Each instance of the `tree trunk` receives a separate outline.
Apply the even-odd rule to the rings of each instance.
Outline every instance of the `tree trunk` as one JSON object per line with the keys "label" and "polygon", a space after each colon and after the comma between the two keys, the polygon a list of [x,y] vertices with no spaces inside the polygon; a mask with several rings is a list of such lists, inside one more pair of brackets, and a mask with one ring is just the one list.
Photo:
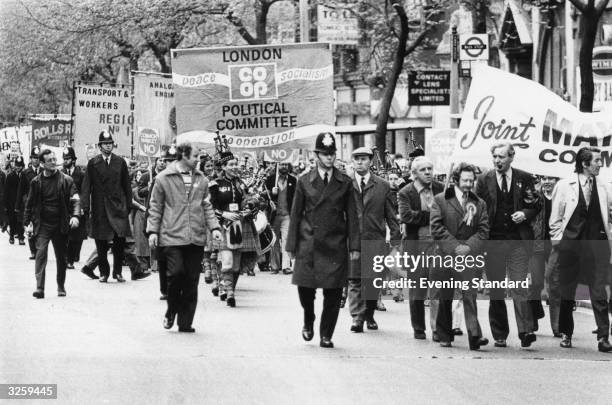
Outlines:
{"label": "tree trunk", "polygon": [[404,8],[398,2],[398,0],[391,0],[393,6],[399,17],[401,26],[400,29],[399,41],[393,63],[392,70],[383,94],[377,120],[376,133],[376,146],[383,157],[386,148],[387,121],[388,123],[390,109],[398,79],[401,73],[403,67],[404,59],[406,55],[406,47],[408,36],[408,20]]}
{"label": "tree trunk", "polygon": [[267,22],[267,17],[269,10],[270,5],[266,2],[262,2],[261,7],[256,12],[256,30],[257,42],[260,44],[267,44],[267,34],[266,30]]}
{"label": "tree trunk", "polygon": [[595,43],[599,18],[600,16],[592,7],[582,12],[580,18],[580,28],[582,35],[579,57],[580,74],[581,84],[581,96],[579,108],[582,112],[593,112],[594,89],[592,63],[593,50]]}

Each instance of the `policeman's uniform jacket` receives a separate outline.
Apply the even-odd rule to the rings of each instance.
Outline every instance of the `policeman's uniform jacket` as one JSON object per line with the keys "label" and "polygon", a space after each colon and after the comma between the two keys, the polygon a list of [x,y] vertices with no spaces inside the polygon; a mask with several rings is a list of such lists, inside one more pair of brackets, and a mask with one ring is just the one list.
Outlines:
{"label": "policeman's uniform jacket", "polygon": [[[61,172],[71,177],[79,195],[81,195],[82,187],[85,176],[85,174],[80,167],[75,165],[73,168],[71,175],[68,169],[64,168],[61,169]],[[71,229],[69,233],[69,240],[83,240],[87,238],[86,220],[81,214],[79,217],[79,226],[75,229]]]}
{"label": "policeman's uniform jacket", "polygon": [[351,178],[341,173],[338,169],[334,168],[326,187],[316,167],[309,173],[299,178],[293,201],[286,251],[295,253],[296,258],[292,283],[299,286],[313,288],[343,288],[347,277],[348,251],[361,251],[359,222]]}
{"label": "policeman's uniform jacket", "polygon": [[89,236],[95,239],[104,240],[113,240],[114,233],[123,238],[132,236],[129,223],[129,214],[132,203],[132,192],[127,165],[125,160],[112,153],[110,165],[105,162],[102,153],[88,162],[83,183],[81,195],[81,206],[85,213],[91,212],[90,217],[91,225],[89,231]]}

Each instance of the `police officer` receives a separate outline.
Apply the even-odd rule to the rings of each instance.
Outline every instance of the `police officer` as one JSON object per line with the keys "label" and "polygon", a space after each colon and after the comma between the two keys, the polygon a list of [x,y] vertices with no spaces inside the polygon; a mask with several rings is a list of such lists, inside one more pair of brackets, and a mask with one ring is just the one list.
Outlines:
{"label": "police officer", "polygon": [[[79,225],[76,229],[71,229],[68,235],[67,258],[67,269],[74,269],[74,263],[80,261],[80,254],[83,240],[87,238],[87,233],[84,219],[81,214],[79,218]],[[63,149],[63,167],[61,172],[71,177],[79,195],[81,192],[85,174],[80,167],[76,166],[77,157],[73,148],[68,146]]]}
{"label": "police officer", "polygon": [[324,297],[320,328],[320,347],[333,348],[332,337],[338,317],[342,295],[342,289],[346,282],[348,260],[358,260],[360,249],[359,221],[353,191],[352,180],[333,166],[336,156],[336,144],[333,134],[325,132],[318,135],[315,142],[316,166],[308,174],[299,178],[292,207],[286,250],[295,261],[292,283],[298,286],[298,293],[304,313],[303,340],[310,341],[314,336],[313,324],[315,320],[314,303],[317,288],[322,288]]}

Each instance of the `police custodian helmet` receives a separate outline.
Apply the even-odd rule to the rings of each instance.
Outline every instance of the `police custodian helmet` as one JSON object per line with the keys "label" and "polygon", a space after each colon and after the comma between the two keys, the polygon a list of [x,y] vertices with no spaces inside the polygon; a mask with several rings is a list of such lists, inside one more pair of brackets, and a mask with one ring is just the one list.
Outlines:
{"label": "police custodian helmet", "polygon": [[329,154],[335,154],[337,150],[336,145],[335,139],[333,134],[328,132],[322,132],[324,133],[319,133],[316,139],[315,146],[315,152]]}

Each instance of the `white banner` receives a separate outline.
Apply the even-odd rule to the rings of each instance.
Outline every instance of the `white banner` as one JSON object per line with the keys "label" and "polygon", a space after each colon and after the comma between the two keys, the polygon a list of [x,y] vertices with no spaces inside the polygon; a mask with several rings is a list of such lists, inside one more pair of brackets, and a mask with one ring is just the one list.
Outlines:
{"label": "white banner", "polygon": [[327,6],[319,4],[317,7],[317,33],[318,41],[334,44],[351,45],[358,45],[360,37],[360,33],[358,15],[350,8],[354,6],[347,3],[336,2],[334,6]]}
{"label": "white banner", "polygon": [[28,126],[8,127],[0,129],[0,153],[4,154],[6,158],[11,154],[15,155],[20,154],[24,156],[27,162],[31,149],[32,125],[26,125]]}
{"label": "white banner", "polygon": [[473,78],[458,133],[457,140],[452,158],[455,162],[464,161],[484,167],[492,167],[490,147],[499,142],[512,142],[516,151],[513,166],[535,174],[559,177],[566,177],[573,172],[576,152],[582,147],[590,146],[601,148],[604,167],[599,175],[612,180],[612,149],[610,148],[612,139],[612,115],[602,113],[583,113],[538,83],[488,66],[479,66],[473,70]]}
{"label": "white banner", "polygon": [[451,161],[448,157],[452,155],[455,147],[457,134],[457,129],[448,129],[426,128],[425,131],[425,150],[426,156],[430,158],[434,165],[434,174],[448,174],[451,165]]}

